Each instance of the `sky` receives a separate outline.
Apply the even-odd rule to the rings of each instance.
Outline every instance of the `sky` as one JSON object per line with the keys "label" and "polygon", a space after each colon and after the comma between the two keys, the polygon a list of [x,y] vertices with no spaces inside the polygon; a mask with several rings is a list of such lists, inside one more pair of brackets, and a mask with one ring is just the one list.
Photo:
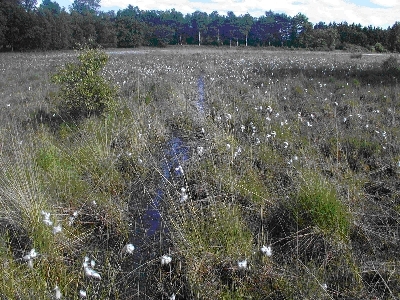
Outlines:
{"label": "sky", "polygon": [[[248,13],[255,17],[263,16],[265,12],[271,10],[276,13],[285,13],[290,16],[294,16],[299,12],[307,16],[310,22],[315,24],[321,21],[328,23],[335,21],[337,23],[345,21],[351,24],[352,23],[360,24],[364,26],[373,25],[371,26],[386,28],[393,25],[396,21],[400,21],[400,0],[101,0],[102,11],[125,9],[128,5],[137,6],[142,10],[165,10],[174,8],[178,11],[184,14],[193,12],[197,10],[209,13],[213,11],[218,11],[220,15],[225,15],[229,11],[233,11],[236,15],[240,15]],[[65,7],[67,11],[73,0],[55,0],[61,7]]]}

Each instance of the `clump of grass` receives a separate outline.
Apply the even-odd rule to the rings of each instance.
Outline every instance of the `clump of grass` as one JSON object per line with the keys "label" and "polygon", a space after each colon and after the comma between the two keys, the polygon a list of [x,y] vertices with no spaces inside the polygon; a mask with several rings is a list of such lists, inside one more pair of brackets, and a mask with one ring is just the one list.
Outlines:
{"label": "clump of grass", "polygon": [[379,144],[371,139],[362,139],[355,137],[346,137],[346,140],[342,142],[342,148],[345,153],[347,161],[351,170],[358,171],[362,168],[368,171],[376,168],[376,157],[379,155],[381,148]]}
{"label": "clump of grass", "polygon": [[252,247],[251,240],[251,233],[247,230],[245,225],[242,220],[240,208],[234,205],[216,203],[216,204],[202,210],[191,220],[187,220],[189,224],[185,224],[183,230],[188,241],[189,245],[193,246],[193,250],[205,251],[211,254],[218,260],[224,258],[233,261],[250,255]]}
{"label": "clump of grass", "polygon": [[298,261],[292,265],[286,266],[288,273],[291,268],[295,272],[297,276],[288,279],[282,291],[286,297],[292,299],[332,299],[332,295],[344,293],[349,296],[357,298],[363,294],[360,270],[358,270],[352,258],[348,257],[348,253],[342,251],[342,253],[335,253],[328,262],[321,264],[315,261],[304,262]]}
{"label": "clump of grass", "polygon": [[104,136],[99,132],[103,129],[99,125],[95,131],[85,130],[85,134],[79,134],[80,138],[76,140],[64,143],[55,141],[55,139],[47,134],[47,138],[43,135],[42,145],[38,145],[37,155],[35,161],[39,167],[44,180],[51,188],[54,197],[65,203],[78,207],[82,200],[91,202],[90,198],[96,198],[103,199],[100,194],[113,196],[117,196],[123,194],[124,182],[121,175],[116,168],[113,160],[113,156],[110,148],[109,141],[104,141]]}
{"label": "clump of grass", "polygon": [[[134,212],[133,201],[139,212],[145,204],[141,194],[137,199],[131,186],[133,180],[144,180],[149,168],[145,155],[154,153],[157,149],[149,149],[147,145],[151,139],[157,142],[162,134],[162,126],[155,127],[153,131],[148,130],[148,122],[132,118],[133,112],[125,107],[117,116],[110,113],[83,119],[78,123],[63,123],[56,131],[48,129],[44,123],[33,132],[26,133],[26,140],[33,140],[31,144],[18,145],[18,155],[30,153],[29,157],[18,163],[18,173],[5,163],[1,164],[0,169],[5,175],[0,185],[0,190],[10,196],[1,202],[2,212],[1,216],[0,239],[2,257],[9,267],[2,274],[7,280],[7,289],[1,290],[0,294],[14,298],[16,294],[23,298],[33,298],[54,297],[54,288],[57,286],[65,297],[76,298],[81,287],[90,295],[98,299],[125,298],[120,290],[121,284],[132,289],[132,285],[128,280],[136,277],[135,272],[130,272],[126,279],[121,279],[121,273],[131,268],[121,257],[121,248],[129,239],[127,215]],[[88,277],[81,264],[87,254],[96,259],[98,265],[96,269],[101,275],[101,281]],[[38,258],[33,261],[33,276],[27,276],[28,263],[21,258],[33,248],[39,253]],[[51,221],[60,225],[61,233],[43,222],[42,210],[51,214]],[[146,186],[150,191],[152,182]],[[35,135],[35,139],[30,139],[30,134]],[[12,157],[16,153],[6,153]]]}
{"label": "clump of grass", "polygon": [[[79,282],[79,271],[69,267],[69,259],[73,254],[73,249],[69,248],[74,238],[73,233],[62,229],[65,225],[63,219],[53,214],[53,203],[46,192],[41,190],[38,170],[32,162],[32,157],[18,153],[12,165],[2,160],[0,164],[1,179],[0,186],[1,199],[0,204],[1,213],[0,218],[1,225],[0,236],[0,249],[3,267],[0,271],[4,283],[0,285],[0,294],[9,298],[42,298],[46,295],[53,294],[53,289],[57,285],[63,289],[64,294],[69,294],[74,287],[68,286],[72,282]],[[48,213],[51,217],[44,219],[43,215]],[[28,253],[33,253],[30,257]]]}
{"label": "clump of grass", "polygon": [[235,191],[236,189],[241,197],[250,199],[250,205],[263,205],[269,202],[270,194],[267,188],[265,183],[262,179],[261,175],[258,170],[254,169],[249,169],[243,174],[239,177],[235,186]]}
{"label": "clump of grass", "polygon": [[293,97],[297,99],[302,98],[304,94],[304,90],[301,86],[297,85],[292,89],[292,91]]}
{"label": "clump of grass", "polygon": [[350,56],[351,59],[361,59],[363,55],[361,52],[353,52],[355,53],[351,53]]}
{"label": "clump of grass", "polygon": [[392,55],[390,57],[383,61],[381,68],[386,72],[398,72],[399,70],[399,64],[396,57]]}
{"label": "clump of grass", "polygon": [[325,235],[335,237],[343,241],[348,240],[350,229],[350,214],[345,205],[340,200],[334,187],[318,173],[310,171],[304,171],[301,176],[301,181],[298,193],[293,196],[292,207],[291,209],[299,227],[304,228],[311,226],[322,232]]}
{"label": "clump of grass", "polygon": [[[331,137],[325,141],[320,146],[320,150],[324,156],[338,163],[346,163],[351,171],[355,173],[359,173],[363,171],[375,170],[378,164],[378,159],[383,147],[379,144],[367,131],[362,138],[357,136],[347,135],[344,137],[338,139],[334,137]],[[369,138],[365,137],[369,134]]]}
{"label": "clump of grass", "polygon": [[[194,214],[189,213],[184,215],[182,221],[179,225],[180,232],[179,233],[182,237],[179,247],[180,251],[187,265],[188,279],[194,293],[198,292],[204,297],[210,296],[220,298],[225,292],[225,288],[232,288],[232,285],[240,285],[239,277],[235,277],[235,271],[238,267],[238,261],[242,261],[251,256],[252,252],[252,234],[246,227],[241,215],[241,209],[237,206],[233,204],[226,204],[217,202],[203,208],[194,208]],[[211,290],[207,288],[210,284],[214,286]]]}

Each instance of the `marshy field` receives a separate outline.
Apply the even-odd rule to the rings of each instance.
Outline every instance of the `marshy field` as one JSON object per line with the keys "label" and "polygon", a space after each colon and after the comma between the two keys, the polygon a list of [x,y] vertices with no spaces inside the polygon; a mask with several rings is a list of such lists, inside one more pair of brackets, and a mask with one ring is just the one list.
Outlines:
{"label": "marshy field", "polygon": [[400,73],[397,54],[355,54],[340,52],[275,51],[241,48],[171,47],[166,49],[96,50],[32,53],[0,53],[0,299],[373,299],[400,299]]}

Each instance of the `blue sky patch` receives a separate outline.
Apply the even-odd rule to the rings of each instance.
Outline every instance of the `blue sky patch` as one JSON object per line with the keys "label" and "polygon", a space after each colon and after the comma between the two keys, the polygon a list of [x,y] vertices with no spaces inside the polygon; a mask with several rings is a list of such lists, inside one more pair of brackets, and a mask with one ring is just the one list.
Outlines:
{"label": "blue sky patch", "polygon": [[353,3],[359,6],[361,6],[373,8],[383,8],[383,7],[373,3],[371,1],[367,0],[350,0],[349,2]]}

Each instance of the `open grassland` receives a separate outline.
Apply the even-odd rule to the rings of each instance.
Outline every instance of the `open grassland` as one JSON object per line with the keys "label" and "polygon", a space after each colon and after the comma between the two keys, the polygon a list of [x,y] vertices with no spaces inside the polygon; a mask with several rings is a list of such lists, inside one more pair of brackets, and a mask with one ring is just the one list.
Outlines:
{"label": "open grassland", "polygon": [[29,53],[3,53],[0,57],[0,115],[2,122],[0,134],[0,294],[2,299],[370,299],[398,299],[400,295],[400,130],[399,71],[394,58],[387,55],[365,55],[356,58],[344,53],[276,52],[257,50],[198,48],[169,48],[161,50],[109,51],[109,61],[100,74],[117,92],[112,107],[100,113],[71,119],[60,106],[59,86],[51,82],[51,77],[69,62],[77,63],[77,52]]}

